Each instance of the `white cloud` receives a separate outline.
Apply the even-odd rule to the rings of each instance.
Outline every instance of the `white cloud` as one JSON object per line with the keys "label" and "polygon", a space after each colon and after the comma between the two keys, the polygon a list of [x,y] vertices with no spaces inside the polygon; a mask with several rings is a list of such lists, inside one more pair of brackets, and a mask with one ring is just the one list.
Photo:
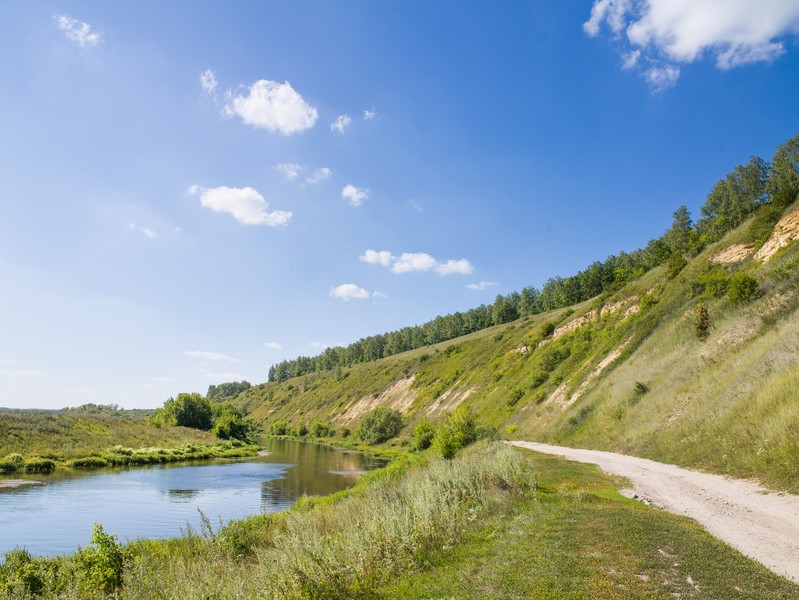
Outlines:
{"label": "white cloud", "polygon": [[345,114],[346,115],[340,115],[330,126],[330,131],[338,133],[339,135],[343,135],[347,127],[351,125],[352,121],[351,117]]}
{"label": "white cloud", "polygon": [[297,164],[291,163],[282,163],[274,166],[273,168],[285,175],[288,180],[292,180],[296,179],[299,175],[303,168],[302,166]]}
{"label": "white cloud", "polygon": [[389,251],[380,251],[380,252],[369,249],[358,259],[369,264],[378,264],[382,266],[387,267],[391,265],[395,258]]}
{"label": "white cloud", "polygon": [[387,295],[379,291],[374,291],[372,294],[372,298],[378,299],[387,298]]}
{"label": "white cloud", "polygon": [[241,223],[248,225],[264,225],[272,227],[286,225],[292,216],[291,212],[275,210],[270,212],[268,208],[268,204],[260,193],[251,187],[239,188],[232,188],[224,186],[208,189],[193,185],[187,191],[193,195],[200,194],[201,205],[214,211],[228,213]]}
{"label": "white cloud", "polygon": [[466,259],[440,261],[425,252],[409,253],[403,253],[397,257],[387,251],[376,251],[368,248],[358,259],[369,264],[375,264],[391,268],[392,273],[422,272],[433,271],[442,276],[454,274],[471,274],[474,270],[473,265]]}
{"label": "white cloud", "polygon": [[679,78],[680,68],[673,65],[664,65],[660,66],[653,66],[646,70],[644,74],[645,78],[650,85],[653,91],[657,93],[674,86]]}
{"label": "white cloud", "polygon": [[280,83],[268,80],[259,80],[250,86],[247,93],[243,95],[236,95],[230,92],[224,110],[226,116],[238,115],[245,123],[257,128],[263,128],[270,132],[288,135],[306,130],[313,127],[318,117],[317,110],[306,102],[292,87],[288,82]]}
{"label": "white cloud", "polygon": [[330,296],[346,301],[353,299],[368,299],[370,296],[370,292],[363,288],[351,283],[346,283],[330,289]]}
{"label": "white cloud", "polygon": [[137,225],[137,224],[132,222],[127,226],[131,229],[140,232],[149,238],[153,238],[157,235],[155,231],[147,227]]}
{"label": "white cloud", "polygon": [[402,253],[394,262],[392,268],[392,272],[397,273],[401,273],[417,271],[428,271],[435,268],[439,265],[438,261],[430,255],[426,253],[418,252],[420,253]]}
{"label": "white cloud", "polygon": [[240,362],[235,358],[222,353],[196,350],[197,351],[185,351],[183,354],[190,357],[200,359],[206,361]]}
{"label": "white cloud", "polygon": [[377,114],[374,108],[370,109],[364,109],[363,112],[363,120],[373,120],[377,118]]}
{"label": "white cloud", "polygon": [[593,37],[599,35],[603,24],[607,24],[613,36],[622,42],[623,67],[629,69],[641,64],[640,58],[646,58],[640,72],[656,92],[674,86],[679,76],[678,64],[694,62],[708,56],[714,59],[717,67],[724,70],[751,63],[773,61],[785,52],[783,37],[799,34],[799,0],[655,0],[595,0],[590,17],[583,27],[587,34]]}
{"label": "white cloud", "polygon": [[71,41],[77,43],[80,47],[95,46],[102,41],[101,35],[91,31],[91,25],[77,20],[65,15],[55,17],[58,28],[63,31],[66,37]]}
{"label": "white cloud", "polygon": [[319,350],[323,350],[327,348],[331,348],[333,347],[340,346],[340,344],[336,343],[317,341],[311,341],[308,345],[312,348]]}
{"label": "white cloud", "polygon": [[347,199],[352,206],[360,206],[364,200],[368,198],[369,189],[360,189],[348,183],[342,190],[341,195],[343,199]]}
{"label": "white cloud", "polygon": [[272,350],[278,350],[282,349],[282,345],[280,343],[272,341],[273,342],[266,342],[264,343],[264,347],[265,347]]}
{"label": "white cloud", "polygon": [[412,208],[417,212],[421,213],[425,212],[425,209],[415,200],[411,199],[410,202]]}
{"label": "white cloud", "polygon": [[200,74],[199,80],[200,80],[202,91],[202,93],[210,95],[214,94],[218,86],[218,83],[214,71],[209,69]]}
{"label": "white cloud", "polygon": [[305,181],[310,184],[318,184],[328,178],[332,175],[332,170],[327,167],[322,167],[315,170],[309,178]]}
{"label": "white cloud", "polygon": [[471,274],[474,270],[473,266],[467,259],[451,260],[452,259],[440,264],[436,267],[436,272],[441,276],[453,274],[462,274],[466,275]]}
{"label": "white cloud", "polygon": [[481,281],[476,283],[468,284],[465,287],[468,289],[478,291],[483,291],[490,288],[499,285],[495,282]]}

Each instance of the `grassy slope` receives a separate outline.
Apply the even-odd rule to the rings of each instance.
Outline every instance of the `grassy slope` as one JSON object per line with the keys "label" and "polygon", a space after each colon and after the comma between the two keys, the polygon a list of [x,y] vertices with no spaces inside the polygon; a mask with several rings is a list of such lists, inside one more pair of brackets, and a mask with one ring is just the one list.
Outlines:
{"label": "grassy slope", "polygon": [[[379,395],[396,383],[413,376],[411,405],[402,405],[409,420],[406,434],[420,418],[438,419],[461,400],[473,409],[480,421],[500,428],[515,427],[513,437],[614,450],[745,477],[757,477],[773,487],[799,492],[799,404],[793,398],[799,382],[799,244],[791,245],[765,264],[750,260],[720,268],[730,273],[743,269],[758,280],[763,296],[745,307],[731,307],[726,298],[706,299],[714,329],[706,342],[695,340],[693,312],[698,301],[690,292],[696,280],[711,266],[710,257],[731,244],[750,241],[754,235],[747,223],[691,261],[675,279],[667,279],[661,266],[611,296],[471,334],[462,338],[346,369],[338,381],[332,371],[255,387],[238,398],[259,421],[328,421],[354,428],[353,407],[395,402],[392,397]],[[543,323],[563,324],[615,301],[625,302],[622,308],[539,347]],[[598,375],[591,373],[615,350],[621,355]],[[624,316],[629,307],[648,296],[638,313]],[[649,392],[635,396],[635,382],[645,383]]]}
{"label": "grassy slope", "polygon": [[44,456],[60,460],[65,460],[99,454],[116,445],[134,448],[155,447],[169,448],[189,443],[215,444],[218,440],[209,433],[181,427],[171,427],[155,428],[142,419],[123,416],[94,416],[32,411],[0,410],[0,458],[11,453],[19,453],[26,457]]}

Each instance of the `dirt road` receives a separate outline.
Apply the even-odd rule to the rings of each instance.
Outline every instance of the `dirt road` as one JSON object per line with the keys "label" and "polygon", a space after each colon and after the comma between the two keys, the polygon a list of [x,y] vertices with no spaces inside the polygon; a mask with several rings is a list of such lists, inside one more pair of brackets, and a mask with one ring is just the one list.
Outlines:
{"label": "dirt road", "polygon": [[730,479],[631,456],[595,450],[575,449],[532,442],[514,441],[513,445],[563,457],[579,462],[596,464],[606,472],[623,476],[630,480],[637,498],[670,512],[691,517],[700,523],[712,534],[777,573],[799,583],[799,496],[771,491],[750,481]]}

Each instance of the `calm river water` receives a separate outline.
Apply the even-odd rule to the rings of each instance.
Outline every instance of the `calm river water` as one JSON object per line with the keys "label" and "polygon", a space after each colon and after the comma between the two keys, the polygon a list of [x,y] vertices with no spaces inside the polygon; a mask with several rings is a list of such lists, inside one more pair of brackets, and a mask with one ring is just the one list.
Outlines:
{"label": "calm river water", "polygon": [[239,461],[224,461],[106,470],[81,474],[57,472],[49,476],[26,476],[43,483],[15,488],[0,488],[0,554],[17,546],[24,547],[35,555],[51,555],[71,552],[90,542],[92,525],[96,522],[123,541],[142,537],[155,538],[179,536],[189,523],[196,532],[200,530],[199,508],[217,528],[220,518],[225,521],[263,512],[277,512],[291,506],[301,494],[324,495],[352,486],[360,474],[383,464],[382,460],[359,453],[339,450],[316,444],[266,439],[267,456]]}

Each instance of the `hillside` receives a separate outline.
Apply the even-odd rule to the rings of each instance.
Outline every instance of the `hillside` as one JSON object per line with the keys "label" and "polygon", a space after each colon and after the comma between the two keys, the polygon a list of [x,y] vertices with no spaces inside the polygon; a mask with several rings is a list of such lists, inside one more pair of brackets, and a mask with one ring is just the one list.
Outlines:
{"label": "hillside", "polygon": [[[763,220],[758,214],[703,250],[675,274],[672,265],[663,264],[615,292],[566,308],[534,315],[439,344],[348,367],[255,386],[236,399],[259,421],[298,424],[330,421],[338,430],[355,428],[362,416],[377,405],[400,409],[407,418],[406,433],[421,419],[437,420],[461,404],[469,406],[479,419],[511,437],[618,451],[743,477],[756,477],[772,487],[799,492],[799,444],[796,440],[799,406],[793,395],[799,387],[799,244],[789,243],[799,235],[799,210],[795,204],[784,211],[782,219],[763,236]],[[699,304],[706,306],[709,325],[707,339],[698,340],[695,315]]]}

